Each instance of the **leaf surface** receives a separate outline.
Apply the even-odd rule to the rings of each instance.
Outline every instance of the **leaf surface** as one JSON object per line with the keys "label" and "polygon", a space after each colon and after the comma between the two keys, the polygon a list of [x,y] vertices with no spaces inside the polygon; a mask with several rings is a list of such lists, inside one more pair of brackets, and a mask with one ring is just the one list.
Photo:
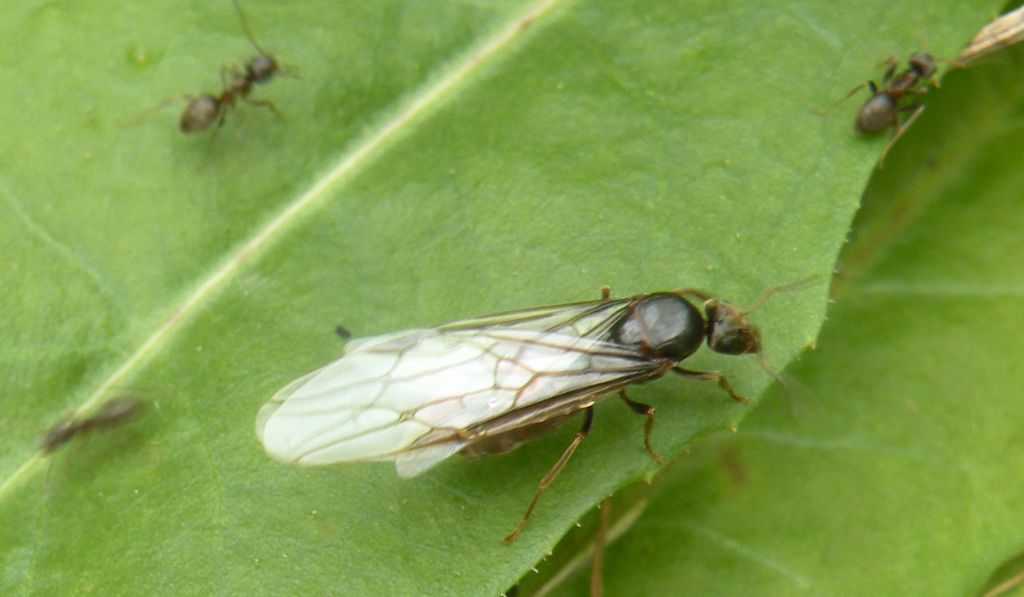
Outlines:
{"label": "leaf surface", "polygon": [[[601,404],[591,437],[543,500],[527,531],[509,548],[498,541],[517,522],[535,485],[569,440],[570,428],[504,456],[477,462],[456,460],[408,482],[384,464],[304,470],[266,459],[252,431],[255,412],[279,387],[341,354],[335,324],[366,336],[515,308],[595,297],[604,284],[620,295],[697,285],[742,306],[763,288],[830,271],[882,139],[862,143],[850,133],[848,109],[812,115],[866,76],[865,65],[930,44],[948,55],[986,17],[984,8],[954,2],[872,3],[846,8],[811,0],[724,7],[719,3],[538,1],[477,2],[243,3],[255,36],[291,73],[256,89],[252,98],[273,100],[286,119],[241,101],[212,139],[177,132],[178,102],[149,115],[146,110],[179,93],[217,92],[219,64],[241,63],[253,54],[230,4],[230,3],[23,2],[9,8],[3,22],[0,206],[3,293],[0,321],[5,333],[0,463],[0,591],[96,593],[206,592],[495,593],[507,589],[600,497],[657,469],[641,449],[642,420],[615,404]],[[633,396],[659,408],[654,443],[667,456],[677,455],[695,434],[734,426],[748,410],[709,387],[669,378],[637,389]],[[51,459],[36,455],[39,436],[67,411],[88,412],[113,394],[140,394],[157,408],[144,421],[78,442]],[[758,313],[770,359],[779,367],[815,338],[826,306],[824,286],[776,297]],[[751,360],[701,356],[691,366],[725,369],[739,391],[755,398],[769,381]]]}
{"label": "leaf surface", "polygon": [[[1024,388],[1020,339],[1024,334],[1024,243],[1020,130],[1024,108],[1024,48],[1015,46],[970,69],[949,74],[929,97],[928,107],[869,186],[848,247],[843,251],[834,304],[817,346],[790,370],[809,398],[795,420],[780,400],[770,400],[750,418],[736,436],[709,439],[659,487],[645,514],[604,557],[608,593],[658,594],[683,585],[695,594],[832,595],[977,595],[1015,577],[1019,585],[1024,544],[1024,484],[1019,477],[1024,463]],[[567,594],[585,590],[583,575],[561,588]]]}

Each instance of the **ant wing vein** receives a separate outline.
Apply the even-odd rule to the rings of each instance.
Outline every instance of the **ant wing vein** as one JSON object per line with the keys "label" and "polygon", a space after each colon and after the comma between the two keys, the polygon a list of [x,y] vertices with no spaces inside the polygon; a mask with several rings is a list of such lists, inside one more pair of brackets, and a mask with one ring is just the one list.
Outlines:
{"label": "ant wing vein", "polygon": [[499,433],[503,429],[543,421],[546,417],[563,415],[593,403],[599,395],[652,375],[659,366],[636,348],[607,341],[607,329],[619,319],[629,301],[574,304],[557,310],[536,310],[387,335],[350,342],[343,357],[295,381],[278,392],[259,412],[255,428],[268,453],[279,460],[305,465],[320,465],[351,461],[394,460],[401,476],[416,475],[479,439]]}
{"label": "ant wing vein", "polygon": [[451,323],[438,327],[443,331],[497,328],[527,330],[564,333],[570,335],[592,338],[607,339],[610,329],[625,313],[628,307],[637,301],[637,297],[619,299],[581,302],[563,304],[509,312]]}

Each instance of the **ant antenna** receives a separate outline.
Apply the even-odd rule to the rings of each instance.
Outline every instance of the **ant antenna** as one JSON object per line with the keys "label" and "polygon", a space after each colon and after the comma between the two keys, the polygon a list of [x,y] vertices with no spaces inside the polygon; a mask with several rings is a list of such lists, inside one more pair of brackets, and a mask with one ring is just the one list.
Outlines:
{"label": "ant antenna", "polygon": [[810,285],[817,282],[820,276],[816,275],[791,283],[779,286],[765,288],[758,296],[748,308],[741,310],[742,314],[748,314],[761,306],[772,296],[778,293],[796,290]]}
{"label": "ant antenna", "polygon": [[792,397],[780,373],[773,367],[764,354],[763,349],[760,349],[755,353],[760,366],[783,390],[784,393],[791,399]]}
{"label": "ant antenna", "polygon": [[755,354],[761,368],[779,387],[786,399],[789,412],[794,418],[799,419],[799,402],[796,395],[782,374],[777,371],[766,358],[762,350],[758,350]]}
{"label": "ant antenna", "polygon": [[147,119],[158,113],[173,103],[188,99],[192,99],[193,95],[181,94],[162,101],[158,104],[146,110],[127,119],[118,121],[118,126],[122,128],[126,128],[138,125]]}
{"label": "ant antenna", "polygon": [[[778,385],[786,397],[790,412],[795,418],[797,415],[796,398],[785,379],[770,363],[764,353],[762,346],[758,345],[755,354],[760,366]],[[796,290],[817,283],[821,276],[815,275],[784,285],[765,288],[748,308],[739,312],[744,316],[760,307],[772,296],[778,293]]]}
{"label": "ant antenna", "polygon": [[811,112],[820,116],[827,114],[831,110],[840,105],[868,86],[868,83],[861,83],[853,88],[844,96],[834,101],[829,105],[825,107],[816,107],[811,109]]}
{"label": "ant antenna", "polygon": [[238,0],[232,0],[237,12],[243,29],[247,37],[254,47],[263,55],[267,55],[267,53],[256,41],[254,35],[253,35],[244,12],[243,12]]}

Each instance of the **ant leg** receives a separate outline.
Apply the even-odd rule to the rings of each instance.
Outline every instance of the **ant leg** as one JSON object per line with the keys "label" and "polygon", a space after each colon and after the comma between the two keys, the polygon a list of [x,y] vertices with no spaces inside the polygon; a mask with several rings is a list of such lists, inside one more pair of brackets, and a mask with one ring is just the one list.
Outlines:
{"label": "ant leg", "polygon": [[513,530],[502,540],[506,544],[512,542],[519,534],[535,508],[541,494],[551,484],[574,453],[579,445],[587,435],[591,427],[593,416],[593,407],[588,407],[585,411],[585,418],[582,426],[556,463],[541,480],[536,489],[526,512]]}
{"label": "ant leg", "polygon": [[201,173],[204,169],[212,153],[212,147],[217,136],[224,121],[224,116],[222,115],[218,120],[217,125],[210,133],[206,145],[204,149],[203,156],[198,168]]}
{"label": "ant leg", "polygon": [[683,296],[690,296],[698,298],[703,301],[707,301],[715,297],[712,294],[702,290],[693,288],[682,288],[674,290],[674,293]]}
{"label": "ant leg", "polygon": [[688,370],[678,366],[674,366],[670,370],[684,377],[704,381],[712,381],[717,383],[721,389],[728,393],[733,400],[743,403],[750,403],[749,399],[735,393],[731,385],[721,373],[716,371],[709,371],[705,372]]}
{"label": "ant leg", "polygon": [[602,597],[603,593],[603,580],[602,567],[603,551],[606,541],[607,529],[611,513],[611,499],[607,498],[601,502],[599,509],[599,517],[598,526],[594,541],[594,551],[590,582],[590,595],[593,597]]}
{"label": "ant leg", "polygon": [[281,65],[278,72],[282,76],[293,78],[301,81],[300,70],[299,65],[289,64]]}
{"label": "ant leg", "polygon": [[650,456],[657,462],[662,462],[664,458],[653,450],[650,439],[655,418],[655,408],[649,405],[631,400],[627,395],[625,390],[620,390],[619,396],[634,413],[646,416],[644,432],[644,439],[645,449]]}
{"label": "ant leg", "polygon": [[879,158],[878,167],[881,170],[884,166],[884,161],[889,151],[898,140],[918,117],[925,108],[924,104],[912,104],[900,108],[901,111],[912,111],[912,114],[903,122],[898,124],[892,137],[883,150]]}
{"label": "ant leg", "polygon": [[251,31],[245,14],[242,10],[237,0],[233,0],[233,3],[246,36],[255,48],[262,54],[266,55],[266,53],[256,41]]}
{"label": "ant leg", "polygon": [[228,76],[235,78],[244,78],[245,74],[238,70],[237,65],[231,64],[222,64],[219,71],[221,80],[222,90],[228,90],[230,86]]}
{"label": "ant leg", "polygon": [[872,81],[868,81],[868,82],[860,84],[854,87],[845,95],[832,106],[833,107],[845,101],[863,89],[866,85],[873,94],[878,92],[875,83]]}
{"label": "ant leg", "polygon": [[125,128],[138,125],[147,118],[151,117],[171,104],[177,102],[184,100],[192,100],[195,96],[185,94],[181,94],[162,101],[160,103],[129,119],[120,121],[118,126]]}
{"label": "ant leg", "polygon": [[823,108],[818,107],[811,110],[814,113],[818,115],[824,115],[830,110],[841,104],[857,93],[867,85],[872,88],[872,94],[874,94],[874,82],[869,82],[860,84],[851,89],[848,93],[841,98],[833,102],[830,106]]}
{"label": "ant leg", "polygon": [[771,297],[776,294],[799,289],[817,282],[820,278],[817,274],[794,282],[782,285],[764,288],[750,306],[745,309],[739,310],[744,314],[748,314],[761,306]]}
{"label": "ant leg", "polygon": [[907,120],[904,124],[904,127],[908,123],[913,119],[917,117],[918,113],[925,108],[925,104],[910,104],[899,107],[899,112],[912,112],[911,116]]}
{"label": "ant leg", "polygon": [[283,114],[278,110],[276,106],[272,101],[264,99],[253,99],[243,96],[243,100],[252,105],[256,106],[265,107],[269,109],[282,121],[286,120]]}
{"label": "ant leg", "polygon": [[892,56],[886,61],[881,64],[887,64],[888,62],[889,66],[885,73],[883,77],[883,84],[888,84],[893,80],[898,63]]}

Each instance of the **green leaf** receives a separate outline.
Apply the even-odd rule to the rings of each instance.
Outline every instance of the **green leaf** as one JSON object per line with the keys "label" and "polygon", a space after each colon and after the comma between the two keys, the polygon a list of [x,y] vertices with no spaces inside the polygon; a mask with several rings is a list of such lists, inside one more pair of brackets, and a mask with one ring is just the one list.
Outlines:
{"label": "green leaf", "polygon": [[[977,595],[1021,574],[1024,520],[1024,432],[1021,338],[1024,334],[1024,242],[1020,233],[1024,223],[1024,146],[1019,141],[1024,105],[1024,47],[1014,47],[969,70],[950,73],[928,98],[928,106],[868,188],[852,241],[843,254],[836,299],[816,349],[790,370],[808,396],[796,421],[779,400],[771,400],[746,421],[738,435],[707,442],[664,485],[627,536],[606,552],[604,570],[608,594],[663,594],[683,585],[694,594],[790,595]],[[565,592],[582,591],[586,580],[579,575]]]}
{"label": "green leaf", "polygon": [[[100,593],[204,592],[497,593],[514,583],[599,498],[658,469],[641,450],[642,421],[616,404],[600,405],[594,432],[542,501],[526,532],[509,548],[498,541],[520,517],[535,485],[569,440],[569,427],[508,455],[478,462],[454,460],[417,479],[400,481],[386,463],[310,470],[277,464],[264,455],[252,432],[256,410],[280,386],[339,355],[338,322],[362,337],[512,308],[593,298],[606,283],[619,295],[688,286],[704,287],[742,306],[763,288],[829,272],[882,139],[862,144],[850,133],[848,109],[812,115],[865,76],[865,67],[888,54],[904,55],[928,42],[947,55],[983,18],[985,9],[956,2],[872,3],[846,8],[811,0],[723,8],[718,3],[450,2],[300,3],[244,2],[254,34],[292,72],[254,90],[253,98],[273,100],[287,120],[241,101],[214,137],[180,135],[175,107],[145,114],[170,96],[219,90],[218,66],[253,54],[230,3],[23,2],[7,7],[3,21],[0,206],[6,386],[0,457],[0,593]],[[667,456],[679,454],[695,434],[733,426],[748,410],[709,387],[669,378],[636,390],[634,397],[659,407],[655,446]],[[66,411],[89,412],[113,394],[140,394],[157,408],[139,423],[80,441],[50,459],[37,456],[38,437]],[[776,297],[758,313],[771,360],[779,367],[815,338],[824,312],[824,286]],[[701,356],[693,367],[723,367],[741,393],[755,398],[769,381],[752,360]]]}

